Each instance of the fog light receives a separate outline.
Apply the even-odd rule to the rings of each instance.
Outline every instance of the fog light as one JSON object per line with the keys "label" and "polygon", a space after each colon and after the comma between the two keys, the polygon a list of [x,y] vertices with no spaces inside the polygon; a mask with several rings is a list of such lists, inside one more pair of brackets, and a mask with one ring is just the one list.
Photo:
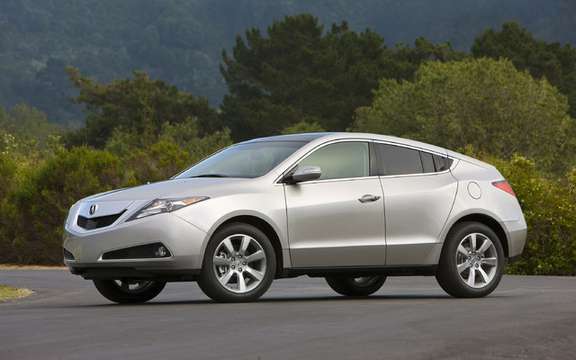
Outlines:
{"label": "fog light", "polygon": [[159,246],[155,252],[156,257],[164,257],[168,256],[168,250],[163,246]]}
{"label": "fog light", "polygon": [[151,244],[141,245],[112,251],[104,253],[101,260],[109,260],[132,259],[142,259],[161,258],[170,257],[171,255],[170,251],[161,243],[153,243]]}

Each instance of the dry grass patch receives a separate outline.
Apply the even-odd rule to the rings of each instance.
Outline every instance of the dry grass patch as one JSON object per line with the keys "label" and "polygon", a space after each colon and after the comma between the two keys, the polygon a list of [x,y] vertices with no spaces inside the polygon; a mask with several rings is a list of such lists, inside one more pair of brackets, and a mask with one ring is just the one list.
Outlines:
{"label": "dry grass patch", "polygon": [[24,289],[16,288],[4,285],[0,285],[0,302],[16,299],[27,297],[33,293],[32,291],[28,289]]}
{"label": "dry grass patch", "polygon": [[65,266],[54,266],[32,265],[26,265],[6,264],[0,264],[0,270],[65,270],[68,268]]}

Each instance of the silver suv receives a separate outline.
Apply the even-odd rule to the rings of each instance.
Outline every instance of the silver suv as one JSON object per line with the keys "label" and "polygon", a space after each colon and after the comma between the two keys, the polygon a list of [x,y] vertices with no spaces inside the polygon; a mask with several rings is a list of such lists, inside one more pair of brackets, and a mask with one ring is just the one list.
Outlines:
{"label": "silver suv", "polygon": [[248,301],[257,299],[267,291],[273,279],[305,275],[325,278],[329,286],[344,296],[367,296],[378,290],[390,275],[435,275],[441,287],[453,297],[480,297],[491,293],[499,283],[507,260],[520,255],[524,247],[527,228],[520,206],[509,184],[493,166],[449,150],[414,141],[381,135],[353,133],[311,133],[260,138],[240,143],[222,150],[166,181],[98,194],[81,200],[71,207],[65,226],[64,259],[71,272],[93,281],[100,293],[113,302],[128,303],[148,301],[158,295],[168,281],[196,281],[207,296],[217,301]]}

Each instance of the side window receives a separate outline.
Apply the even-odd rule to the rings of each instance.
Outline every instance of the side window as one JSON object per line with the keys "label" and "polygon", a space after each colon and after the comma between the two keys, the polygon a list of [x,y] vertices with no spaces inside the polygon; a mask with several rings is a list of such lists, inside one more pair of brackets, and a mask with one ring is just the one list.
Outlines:
{"label": "side window", "polygon": [[433,157],[433,155],[429,153],[420,151],[420,155],[421,159],[424,173],[431,173],[435,172],[435,167]]}
{"label": "side window", "polygon": [[374,147],[376,152],[379,165],[378,175],[393,175],[416,174],[424,172],[419,150],[416,150],[392,145],[376,143]]}
{"label": "side window", "polygon": [[433,155],[433,158],[435,166],[437,172],[448,170],[451,167],[453,160],[452,160],[448,158],[437,155]]}
{"label": "side window", "polygon": [[367,142],[341,142],[325,146],[315,151],[299,163],[299,166],[320,166],[322,173],[320,179],[329,179],[348,178],[369,176],[369,147]]}

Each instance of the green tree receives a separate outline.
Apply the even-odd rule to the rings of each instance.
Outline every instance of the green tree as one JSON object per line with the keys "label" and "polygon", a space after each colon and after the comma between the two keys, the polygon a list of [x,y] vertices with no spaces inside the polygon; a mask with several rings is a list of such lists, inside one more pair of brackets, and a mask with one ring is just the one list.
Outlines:
{"label": "green tree", "polygon": [[568,114],[568,105],[565,97],[545,79],[535,80],[528,73],[517,70],[510,61],[483,58],[447,63],[431,62],[422,65],[413,81],[382,80],[371,106],[359,108],[353,129],[388,134],[411,138],[453,149],[461,149],[469,145],[478,151],[507,159],[517,152],[535,160],[544,168],[560,172],[574,164],[575,126]]}
{"label": "green tree", "polygon": [[430,61],[439,61],[444,62],[462,60],[469,56],[463,52],[455,51],[449,43],[445,43],[435,44],[422,37],[420,37],[415,40],[413,48],[403,44],[397,44],[395,48],[388,49],[386,53],[386,68],[385,77],[398,80],[408,79],[412,79],[421,64]]}
{"label": "green tree", "polygon": [[472,47],[472,54],[476,57],[507,58],[513,62],[516,67],[522,70],[527,70],[536,78],[544,77],[568,97],[572,116],[576,116],[576,49],[570,45],[562,45],[556,42],[550,43],[535,39],[531,33],[516,23],[511,22],[503,24],[501,31],[496,31],[489,29],[476,38]]}
{"label": "green tree", "polygon": [[423,39],[418,40],[414,49],[404,46],[393,49],[387,49],[382,38],[371,30],[356,32],[350,29],[347,23],[334,24],[327,30],[310,14],[285,17],[269,26],[264,36],[259,29],[249,29],[244,38],[238,37],[231,55],[224,51],[222,71],[230,92],[224,99],[222,107],[224,122],[231,128],[233,136],[238,139],[273,134],[301,121],[318,124],[326,130],[345,130],[350,124],[355,108],[371,103],[372,92],[381,77],[396,78],[409,78],[421,61],[451,59],[457,54],[447,44],[436,46]]}
{"label": "green tree", "polygon": [[150,79],[144,72],[135,72],[132,79],[115,80],[108,84],[101,84],[82,76],[77,69],[69,68],[69,74],[71,79],[80,92],[75,102],[85,106],[87,114],[86,126],[68,136],[66,141],[70,145],[85,144],[102,148],[117,129],[132,134],[132,138],[141,146],[145,146],[155,141],[165,123],[177,124],[192,116],[198,119],[199,130],[202,134],[210,132],[218,128],[218,117],[214,109],[210,107],[206,99],[196,97],[164,82]]}

